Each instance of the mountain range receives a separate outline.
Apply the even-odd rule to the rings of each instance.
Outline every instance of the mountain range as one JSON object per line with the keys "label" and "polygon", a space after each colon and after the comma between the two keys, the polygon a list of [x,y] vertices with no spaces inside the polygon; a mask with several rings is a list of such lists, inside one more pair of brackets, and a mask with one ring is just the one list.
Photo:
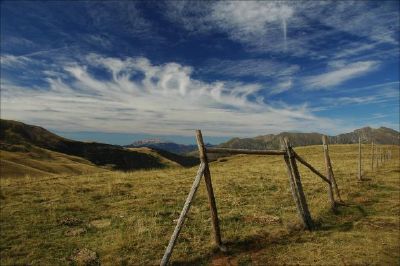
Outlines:
{"label": "mountain range", "polygon": [[153,138],[151,139],[147,139],[136,141],[128,145],[127,145],[123,147],[130,148],[136,148],[145,147],[152,148],[160,150],[163,150],[177,154],[185,154],[194,150],[197,149],[197,145],[192,145],[178,144],[173,142],[167,141],[162,140],[157,138]]}
{"label": "mountain range", "polygon": [[[225,148],[250,149],[280,149],[280,139],[287,136],[294,147],[299,146],[318,145],[322,143],[322,138],[323,134],[317,133],[301,133],[283,132],[278,134],[271,134],[249,138],[234,138],[222,144],[218,145],[218,147]],[[328,136],[328,139],[331,144],[351,144],[358,143],[360,136],[362,143],[370,143],[373,141],[377,144],[399,144],[399,132],[390,128],[382,127],[376,129],[369,127],[366,127],[354,130],[353,132],[341,134],[334,136]]]}
{"label": "mountain range", "polygon": [[[226,142],[216,145],[216,147],[225,148],[248,149],[280,149],[280,139],[287,136],[294,147],[299,146],[318,145],[322,143],[322,133],[316,133],[283,132],[278,134],[270,134],[258,136],[251,138],[233,138]],[[340,134],[335,136],[328,136],[328,139],[331,144],[357,144],[360,136],[363,143],[370,143],[373,141],[377,144],[399,144],[399,132],[390,128],[383,127],[377,128],[365,127],[363,128],[357,129],[352,132]],[[173,153],[197,156],[197,145],[187,145],[164,141],[157,139],[144,139],[146,140],[137,141],[124,147],[149,147],[154,149],[165,150]],[[208,147],[213,145],[207,144]]]}
{"label": "mountain range", "polygon": [[[31,175],[56,174],[72,174],[94,172],[101,170],[121,170],[126,171],[140,169],[147,169],[180,166],[188,167],[198,164],[198,154],[196,145],[187,145],[154,139],[139,141],[126,146],[121,146],[92,142],[84,142],[67,139],[59,136],[41,127],[30,125],[15,121],[0,119],[0,129],[1,175],[7,175],[24,176],[27,172]],[[294,146],[320,145],[322,141],[322,133],[302,133],[284,132],[279,134],[271,134],[249,138],[235,138],[216,146],[224,148],[253,149],[279,149],[281,137],[288,137]],[[399,144],[399,132],[389,128],[382,127],[375,129],[368,126],[351,132],[328,137],[331,144],[352,144],[357,143],[360,136],[364,144],[373,141],[377,144]],[[213,160],[219,157],[210,155],[209,159]]]}

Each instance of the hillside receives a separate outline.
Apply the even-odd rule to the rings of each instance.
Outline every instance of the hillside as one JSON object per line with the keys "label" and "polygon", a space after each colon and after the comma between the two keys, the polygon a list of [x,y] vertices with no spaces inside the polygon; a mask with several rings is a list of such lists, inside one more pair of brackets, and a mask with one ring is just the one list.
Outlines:
{"label": "hillside", "polygon": [[120,170],[146,169],[153,168],[161,168],[167,166],[160,162],[160,158],[148,154],[135,151],[131,151],[122,147],[113,145],[92,142],[92,143],[76,141],[63,138],[43,128],[37,126],[29,125],[20,122],[8,120],[1,120],[0,127],[0,142],[2,146],[7,145],[17,145],[29,148],[33,146],[52,151],[68,155],[81,157],[95,165],[100,166],[106,166],[113,169]]}
{"label": "hillside", "polygon": [[[318,145],[322,143],[322,134],[318,133],[298,133],[284,132],[279,134],[272,134],[250,138],[234,138],[226,142],[219,145],[219,147],[227,148],[250,149],[279,149],[280,145],[280,139],[283,137],[288,137],[295,148],[299,146]],[[384,144],[388,145],[393,144],[399,144],[399,132],[389,128],[381,127],[376,129],[369,127],[365,127],[349,133],[340,134],[336,136],[328,136],[330,143],[335,144],[353,144],[358,143],[359,136],[361,136],[363,143],[371,143],[372,140],[377,144]]]}
{"label": "hillside", "polygon": [[89,173],[109,171],[107,169],[98,167],[89,161],[82,158],[52,151],[34,146],[12,145],[3,144],[0,145],[0,175],[2,178],[9,177],[22,177],[26,176],[35,177],[43,176],[66,175],[88,174]]}
{"label": "hillside", "polygon": [[[371,173],[368,159],[369,145],[364,148],[365,181],[357,182],[357,145],[331,145],[330,149],[335,175],[345,204],[335,212],[330,211],[326,185],[315,175],[303,167],[299,166],[304,188],[311,214],[318,227],[312,232],[302,230],[289,187],[286,169],[282,158],[274,156],[254,156],[238,155],[211,163],[210,167],[221,226],[222,238],[228,249],[228,253],[221,253],[214,248],[207,196],[203,180],[188,215],[171,258],[172,265],[398,265],[400,257],[399,222],[399,150],[392,147],[394,158]],[[108,172],[69,177],[21,179],[9,178],[1,179],[0,205],[2,214],[0,218],[0,265],[77,265],[71,261],[84,251],[93,251],[101,265],[158,265],[171,235],[193,181],[197,168],[174,168],[127,172]],[[321,171],[325,169],[321,146],[295,147],[296,152]]]}
{"label": "hillside", "polygon": [[139,147],[135,148],[126,148],[133,151],[137,151],[137,152],[149,154],[155,157],[159,158],[160,162],[166,165],[171,166],[183,166],[187,167],[189,166],[193,166],[199,163],[199,159],[195,157],[189,156],[185,156],[166,151],[166,150],[159,149],[147,147]]}
{"label": "hillside", "polygon": [[364,143],[370,143],[373,141],[378,144],[383,144],[388,145],[395,144],[399,144],[400,138],[399,132],[390,128],[382,127],[376,129],[369,127],[363,127],[365,128],[358,129],[350,133],[346,133],[337,135],[338,136],[331,137],[331,143],[340,144],[347,144],[358,143],[359,135]]}
{"label": "hillside", "polygon": [[178,144],[173,142],[163,141],[159,139],[146,139],[148,140],[143,140],[134,142],[131,144],[124,146],[127,148],[135,148],[146,147],[158,150],[163,150],[171,153],[180,154],[185,154],[197,149],[197,145],[190,145]]}

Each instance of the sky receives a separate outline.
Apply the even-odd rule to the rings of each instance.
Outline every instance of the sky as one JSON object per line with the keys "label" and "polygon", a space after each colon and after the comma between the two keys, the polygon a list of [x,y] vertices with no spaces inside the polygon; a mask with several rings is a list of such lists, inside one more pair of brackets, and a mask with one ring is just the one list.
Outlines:
{"label": "sky", "polygon": [[16,120],[44,127],[65,137],[118,144],[127,144],[139,139],[156,137],[181,143],[194,143],[194,129],[201,129],[207,143],[218,143],[233,137],[249,137],[286,131],[297,132],[318,132],[333,135],[350,131],[365,126],[399,128],[399,1],[245,1],[213,1],[209,2],[163,1],[1,1],[1,118]]}

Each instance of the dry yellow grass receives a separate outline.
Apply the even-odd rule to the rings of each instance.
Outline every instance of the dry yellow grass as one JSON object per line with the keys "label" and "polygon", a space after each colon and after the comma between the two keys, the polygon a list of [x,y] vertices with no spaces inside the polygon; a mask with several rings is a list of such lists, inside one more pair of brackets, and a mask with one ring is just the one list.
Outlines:
{"label": "dry yellow grass", "polygon": [[[394,154],[394,158],[374,172],[369,172],[370,162],[365,162],[367,181],[357,182],[357,145],[335,145],[330,148],[334,171],[346,206],[341,206],[336,214],[330,211],[326,185],[319,178],[300,166],[304,188],[312,215],[317,224],[316,231],[309,232],[298,229],[299,221],[289,188],[287,175],[282,158],[261,156],[236,156],[211,163],[211,170],[221,224],[222,236],[229,249],[228,253],[223,254],[215,250],[212,240],[210,217],[204,184],[199,190],[173,254],[171,262],[175,265],[341,265],[399,265],[399,229],[400,195],[398,149]],[[159,263],[189,190],[197,169],[169,168],[162,170],[137,171],[128,173],[115,172],[80,175],[69,177],[5,178],[1,179],[0,256],[2,265],[66,265],[70,263],[69,258],[79,249],[87,248],[96,252],[102,265],[154,265]],[[320,171],[325,172],[321,145],[294,149]],[[75,235],[71,233],[72,228],[79,232]],[[365,152],[371,151],[366,145]]]}
{"label": "dry yellow grass", "polygon": [[12,151],[0,150],[1,178],[14,177],[23,177],[27,175],[35,177],[46,176],[53,176],[62,174],[65,175],[73,175],[87,173],[92,173],[102,171],[106,171],[105,169],[101,168],[82,158],[52,151],[32,146],[26,151]]}

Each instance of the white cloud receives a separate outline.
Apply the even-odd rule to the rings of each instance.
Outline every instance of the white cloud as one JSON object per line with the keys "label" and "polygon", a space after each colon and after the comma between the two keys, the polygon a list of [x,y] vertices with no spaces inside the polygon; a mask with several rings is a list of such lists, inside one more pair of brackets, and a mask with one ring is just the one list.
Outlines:
{"label": "white cloud", "polygon": [[286,23],[292,16],[294,12],[293,8],[281,2],[266,2],[244,1],[234,1],[230,2],[218,2],[214,5],[210,20],[217,24],[223,29],[229,32],[234,39],[251,41],[259,36],[264,36],[268,30],[275,30],[276,26],[281,25],[282,40],[286,40]]}
{"label": "white cloud", "polygon": [[[286,52],[296,56],[305,56],[316,59],[330,57],[336,54],[340,57],[366,51],[377,43],[398,46],[399,15],[398,8],[394,2],[386,1],[375,6],[369,1],[231,1],[201,2],[169,1],[166,10],[165,15],[171,20],[180,24],[188,31],[196,34],[200,33],[221,32],[227,35],[230,39],[243,44],[248,50],[260,52],[273,52],[277,53]],[[341,46],[351,45],[353,41],[347,37],[359,39],[360,48],[349,46],[349,50],[342,53],[338,50],[332,55],[333,50],[326,41],[331,38],[341,38]]]}
{"label": "white cloud", "polygon": [[275,87],[270,93],[271,94],[278,94],[287,91],[292,88],[293,84],[293,80],[290,78],[287,79],[278,83]]}
{"label": "white cloud", "polygon": [[[191,135],[194,128],[203,128],[208,135],[237,135],[260,134],[305,128],[316,130],[333,127],[331,122],[314,116],[305,106],[274,106],[265,103],[259,93],[262,88],[261,84],[217,81],[206,82],[192,78],[193,68],[175,63],[155,65],[145,58],[128,58],[124,59],[105,57],[95,54],[90,54],[81,63],[73,62],[66,63],[57,69],[64,69],[61,75],[57,76],[58,71],[53,71],[46,79],[49,87],[38,90],[19,86],[2,79],[1,111],[3,117],[38,124],[59,130],[99,131],[112,132]],[[101,68],[110,73],[110,79],[105,79],[92,74],[94,69]]]}
{"label": "white cloud", "polygon": [[28,57],[22,56],[16,56],[8,54],[6,54],[0,56],[0,63],[3,69],[4,68],[13,68],[20,67],[31,61]]}
{"label": "white cloud", "polygon": [[327,88],[335,86],[341,84],[346,81],[360,76],[369,72],[373,70],[378,66],[378,62],[374,61],[364,61],[352,63],[346,65],[341,61],[335,61],[332,65],[340,68],[332,70],[332,71],[314,76],[306,77],[305,80],[306,90],[314,90]]}

